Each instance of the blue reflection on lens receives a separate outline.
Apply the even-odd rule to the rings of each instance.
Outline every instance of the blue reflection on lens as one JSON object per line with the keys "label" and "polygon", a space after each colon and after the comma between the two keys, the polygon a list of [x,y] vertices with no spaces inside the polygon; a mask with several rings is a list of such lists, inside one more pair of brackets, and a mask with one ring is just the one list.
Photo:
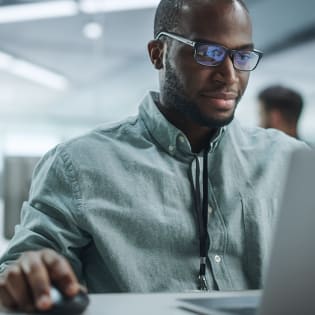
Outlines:
{"label": "blue reflection on lens", "polygon": [[214,59],[217,62],[219,62],[223,60],[225,56],[225,49],[223,47],[212,45],[208,45],[207,48],[207,54],[206,52],[207,57]]}

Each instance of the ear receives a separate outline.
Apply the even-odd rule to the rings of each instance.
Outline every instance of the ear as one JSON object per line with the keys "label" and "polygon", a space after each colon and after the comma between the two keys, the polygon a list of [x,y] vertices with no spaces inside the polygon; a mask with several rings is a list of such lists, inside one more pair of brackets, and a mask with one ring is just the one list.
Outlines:
{"label": "ear", "polygon": [[159,70],[163,68],[163,57],[164,45],[162,41],[158,40],[153,40],[148,43],[148,50],[150,58],[151,61],[155,68],[155,69]]}

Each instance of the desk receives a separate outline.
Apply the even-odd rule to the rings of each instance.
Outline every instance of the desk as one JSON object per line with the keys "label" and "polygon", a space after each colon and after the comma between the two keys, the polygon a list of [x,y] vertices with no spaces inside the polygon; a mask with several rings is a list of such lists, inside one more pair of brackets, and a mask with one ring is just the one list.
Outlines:
{"label": "desk", "polygon": [[[182,308],[180,308],[181,303],[178,299],[196,297],[217,298],[232,297],[243,295],[253,295],[257,294],[257,291],[227,292],[214,292],[180,293],[161,293],[139,294],[90,294],[90,304],[83,314],[86,315],[188,315],[193,313]],[[1,315],[25,314],[27,313],[6,312],[0,310]]]}

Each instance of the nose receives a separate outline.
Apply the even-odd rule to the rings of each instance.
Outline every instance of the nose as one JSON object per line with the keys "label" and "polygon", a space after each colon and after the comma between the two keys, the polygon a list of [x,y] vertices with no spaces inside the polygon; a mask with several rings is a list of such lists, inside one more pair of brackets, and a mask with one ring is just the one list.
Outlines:
{"label": "nose", "polygon": [[238,70],[235,69],[233,65],[232,57],[229,55],[227,55],[221,64],[216,67],[215,72],[215,80],[217,80],[217,81],[228,85],[232,85],[238,82],[239,80]]}

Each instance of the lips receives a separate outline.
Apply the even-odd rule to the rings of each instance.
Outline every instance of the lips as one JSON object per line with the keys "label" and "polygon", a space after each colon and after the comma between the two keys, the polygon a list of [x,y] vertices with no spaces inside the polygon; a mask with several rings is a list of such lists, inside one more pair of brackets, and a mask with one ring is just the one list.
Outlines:
{"label": "lips", "polygon": [[211,92],[206,91],[201,93],[200,92],[201,97],[207,102],[207,104],[218,109],[219,110],[229,110],[235,107],[236,100],[238,96],[237,93],[233,92],[228,92],[214,91],[216,92],[211,91]]}
{"label": "lips", "polygon": [[237,93],[231,92],[202,92],[201,95],[202,96],[216,99],[229,100],[235,100],[237,97],[238,96]]}

